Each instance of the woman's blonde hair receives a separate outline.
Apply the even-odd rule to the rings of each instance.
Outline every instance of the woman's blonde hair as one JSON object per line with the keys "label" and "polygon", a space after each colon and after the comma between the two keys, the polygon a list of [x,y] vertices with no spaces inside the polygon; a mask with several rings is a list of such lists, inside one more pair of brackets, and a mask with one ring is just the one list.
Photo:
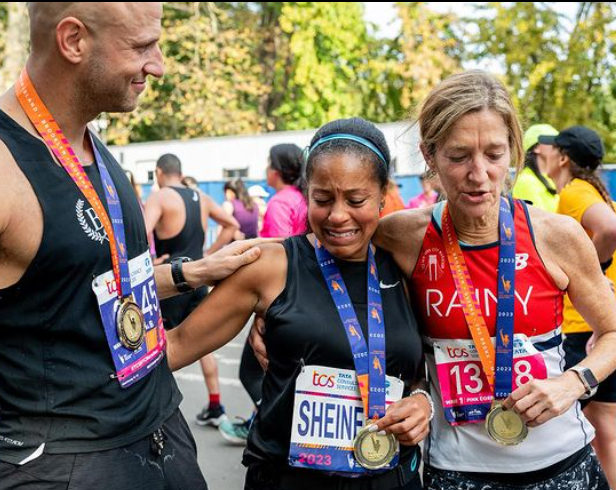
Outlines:
{"label": "woman's blonde hair", "polygon": [[504,85],[495,77],[485,72],[478,70],[473,70],[450,76],[437,85],[426,98],[420,108],[418,119],[421,140],[427,153],[433,157],[437,149],[444,144],[456,122],[465,115],[487,109],[498,113],[502,118],[509,132],[509,142],[513,165],[517,173],[522,168],[524,161],[524,154],[522,142],[522,130],[517,114],[510,97]]}

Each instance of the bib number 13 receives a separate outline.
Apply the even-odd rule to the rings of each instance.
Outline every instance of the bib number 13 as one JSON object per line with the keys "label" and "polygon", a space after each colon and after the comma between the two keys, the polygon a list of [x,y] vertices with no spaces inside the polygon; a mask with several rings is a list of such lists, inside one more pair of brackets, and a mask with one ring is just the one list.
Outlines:
{"label": "bib number 13", "polygon": [[[463,365],[457,364],[451,368],[449,373],[451,378],[455,381],[456,391],[459,396],[465,393],[477,394],[484,391],[485,385],[481,375],[482,373],[480,365],[471,362]],[[514,363],[514,388],[517,388],[533,380],[532,369],[531,363],[526,360],[519,360]]]}

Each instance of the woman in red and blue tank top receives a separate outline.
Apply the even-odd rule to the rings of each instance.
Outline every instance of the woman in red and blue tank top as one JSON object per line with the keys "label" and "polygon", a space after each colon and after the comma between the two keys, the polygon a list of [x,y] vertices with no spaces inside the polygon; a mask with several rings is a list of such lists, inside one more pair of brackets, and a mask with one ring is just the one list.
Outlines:
{"label": "woman in red and blue tank top", "polygon": [[[447,201],[426,209],[405,211],[382,220],[375,242],[391,252],[407,278],[413,305],[423,336],[431,392],[438,410],[424,449],[424,488],[431,490],[503,490],[513,488],[531,490],[609,489],[608,484],[590,445],[595,432],[581,411],[578,399],[588,396],[616,367],[616,302],[605,282],[592,244],[576,221],[540,210],[505,196],[510,164],[522,164],[521,128],[507,92],[495,78],[477,70],[449,77],[436,87],[423,104],[419,115],[420,147],[429,168],[439,176]],[[566,371],[561,326],[565,290],[599,338],[594,350],[577,365]]]}

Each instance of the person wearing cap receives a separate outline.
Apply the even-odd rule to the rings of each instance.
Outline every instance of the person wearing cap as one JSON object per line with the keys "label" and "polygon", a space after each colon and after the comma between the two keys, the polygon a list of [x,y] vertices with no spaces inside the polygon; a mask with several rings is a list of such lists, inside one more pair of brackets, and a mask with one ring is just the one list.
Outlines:
{"label": "person wearing cap", "polygon": [[[558,213],[573,217],[584,227],[594,244],[605,275],[612,282],[616,281],[616,265],[614,261],[616,249],[616,210],[609,193],[598,172],[604,153],[602,141],[597,133],[583,126],[573,126],[556,135],[543,135],[538,138],[540,144],[551,146],[554,151],[552,157],[547,159],[546,171],[553,180],[560,195]],[[616,488],[616,375],[612,374],[599,385],[595,395],[582,403],[584,413],[597,431],[593,445],[612,488]],[[566,296],[565,300],[563,330],[567,337],[564,344],[567,368],[578,363],[593,346],[592,330]]]}
{"label": "person wearing cap", "polygon": [[554,151],[554,147],[539,142],[539,136],[553,136],[558,134],[558,130],[548,124],[537,124],[528,128],[523,138],[523,146],[525,153],[524,167],[517,179],[513,191],[513,197],[530,202],[535,206],[547,211],[556,212],[558,204],[558,195],[553,182],[545,174],[545,162]]}

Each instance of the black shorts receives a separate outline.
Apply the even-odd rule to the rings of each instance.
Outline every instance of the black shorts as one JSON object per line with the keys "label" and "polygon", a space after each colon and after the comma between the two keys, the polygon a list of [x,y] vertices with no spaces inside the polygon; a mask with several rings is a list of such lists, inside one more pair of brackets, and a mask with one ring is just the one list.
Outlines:
{"label": "black shorts", "polygon": [[397,467],[385,473],[373,476],[354,478],[327,474],[317,471],[306,469],[292,468],[288,466],[276,466],[270,463],[262,462],[256,462],[248,465],[244,490],[422,490],[421,478],[418,470],[420,453],[418,447],[416,451],[404,457]]}
{"label": "black shorts", "polygon": [[177,295],[160,301],[161,312],[163,319],[164,329],[169,330],[175,328],[188,317],[208,294],[208,287],[201,287],[187,294]]}
{"label": "black shorts", "polygon": [[197,463],[196,446],[182,413],[178,410],[162,425],[165,441],[161,454],[157,452],[151,435],[125,447],[92,453],[51,455],[45,454],[26,464],[19,466],[0,462],[0,490],[190,490],[207,490],[207,485]]}
{"label": "black shorts", "polygon": [[[490,481],[490,474],[486,474],[486,479],[469,476],[463,472],[459,472],[426,467],[424,471],[424,490],[548,490],[611,490],[595,454],[590,451],[584,458],[573,467],[554,476],[534,483],[521,485]],[[515,466],[515,462],[512,458],[512,470]]]}
{"label": "black shorts", "polygon": [[[586,351],[586,345],[592,334],[588,331],[583,333],[575,333],[567,334],[564,343],[566,369],[576,365],[580,362],[587,356]],[[593,401],[609,403],[616,403],[616,373],[613,373],[600,383],[596,394],[591,398],[587,400],[580,400],[582,407]]]}

